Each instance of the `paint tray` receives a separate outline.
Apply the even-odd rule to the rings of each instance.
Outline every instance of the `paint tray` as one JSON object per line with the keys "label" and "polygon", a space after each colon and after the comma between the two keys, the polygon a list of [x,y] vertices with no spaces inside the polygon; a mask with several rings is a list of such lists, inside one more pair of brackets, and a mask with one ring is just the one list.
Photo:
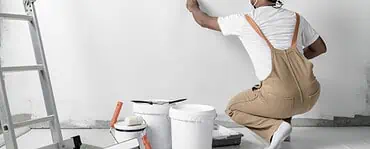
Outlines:
{"label": "paint tray", "polygon": [[214,147],[218,147],[233,146],[240,145],[241,143],[241,139],[244,135],[241,133],[235,131],[231,129],[227,128],[223,126],[217,125],[215,125],[213,132],[213,141],[212,146]]}

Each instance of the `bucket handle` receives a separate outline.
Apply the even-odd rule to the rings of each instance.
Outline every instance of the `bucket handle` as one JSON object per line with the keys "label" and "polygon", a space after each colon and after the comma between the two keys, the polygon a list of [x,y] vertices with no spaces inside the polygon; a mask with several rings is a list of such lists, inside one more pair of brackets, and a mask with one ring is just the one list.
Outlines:
{"label": "bucket handle", "polygon": [[[116,142],[116,144],[119,144],[127,142],[132,140],[137,139],[139,140],[139,144],[141,144],[140,142],[142,141],[144,143],[145,149],[151,149],[151,146],[149,141],[147,137],[147,133],[146,132],[148,128],[148,126],[147,122],[144,120],[143,119],[144,124],[146,124],[147,126],[142,133],[141,132],[140,138],[135,137],[125,140],[121,142],[118,141],[113,133],[112,128],[114,127],[111,127],[110,131],[109,129],[110,133]],[[116,109],[116,111],[118,107],[119,108],[118,104]]]}
{"label": "bucket handle", "polygon": [[145,120],[144,118],[144,122],[147,126],[144,130],[141,135],[141,139],[145,148],[146,149],[152,149],[152,147],[148,138],[147,129],[148,129],[148,125],[146,121]]}

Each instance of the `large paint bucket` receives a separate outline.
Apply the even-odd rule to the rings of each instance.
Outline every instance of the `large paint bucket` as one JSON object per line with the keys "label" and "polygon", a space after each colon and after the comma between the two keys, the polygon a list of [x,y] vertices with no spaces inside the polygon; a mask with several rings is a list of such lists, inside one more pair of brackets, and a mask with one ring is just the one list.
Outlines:
{"label": "large paint bucket", "polygon": [[217,114],[215,108],[205,105],[183,104],[185,105],[180,105],[174,106],[170,109],[170,113],[172,128],[172,149],[212,149],[212,135],[214,124],[215,119]]}
{"label": "large paint bucket", "polygon": [[[170,149],[172,148],[171,141],[171,124],[169,116],[169,110],[171,106],[171,104],[165,104],[161,105],[157,104],[137,103],[133,103],[133,111],[135,115],[143,117],[143,118],[146,122],[148,126],[146,130],[152,149]],[[155,101],[170,101],[168,100],[152,100]]]}

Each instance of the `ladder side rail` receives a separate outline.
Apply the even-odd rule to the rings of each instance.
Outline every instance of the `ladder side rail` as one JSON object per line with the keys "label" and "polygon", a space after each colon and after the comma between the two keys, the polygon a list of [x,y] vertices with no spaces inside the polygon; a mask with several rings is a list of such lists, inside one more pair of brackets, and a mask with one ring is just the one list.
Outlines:
{"label": "ladder side rail", "polygon": [[[31,14],[32,17],[33,15],[33,21],[29,22],[30,33],[35,53],[35,56],[37,64],[41,64],[45,67],[44,68],[43,70],[39,71],[39,75],[43,93],[45,104],[46,109],[48,116],[53,115],[54,115],[54,120],[50,122],[49,122],[52,138],[54,143],[58,143],[63,142],[63,138],[62,136],[61,129],[57,112],[53,91],[51,85],[51,81],[50,76],[45,58],[45,54],[40,31],[35,8],[33,1],[29,3],[25,3],[25,9],[27,13]],[[60,148],[62,149],[64,145],[63,144],[59,144]]]}
{"label": "ladder side rail", "polygon": [[[11,114],[10,107],[6,90],[5,80],[4,79],[3,72],[0,70],[0,95],[0,114],[1,126],[3,131],[3,135],[5,140],[5,145],[7,149],[18,149],[17,141],[16,139],[15,130]],[[1,63],[0,66],[1,68]]]}

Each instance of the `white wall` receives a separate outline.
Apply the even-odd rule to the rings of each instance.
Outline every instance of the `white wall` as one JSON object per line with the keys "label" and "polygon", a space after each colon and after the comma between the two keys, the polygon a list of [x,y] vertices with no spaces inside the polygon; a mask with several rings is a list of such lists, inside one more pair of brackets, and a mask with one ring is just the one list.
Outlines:
{"label": "white wall", "polygon": [[[112,0],[105,2],[98,0],[82,0],[44,1],[39,0],[37,6],[47,58],[52,76],[52,80],[61,121],[71,123],[82,126],[93,125],[95,120],[109,120],[114,109],[116,101],[120,99],[126,101],[122,116],[129,114],[131,110],[130,99],[165,98],[188,98],[190,103],[208,104],[216,107],[219,113],[222,113],[230,97],[242,90],[252,87],[257,81],[248,55],[235,37],[223,37],[218,33],[199,28],[185,8],[185,0],[164,0],[160,1],[136,0]],[[303,116],[307,118],[330,118],[334,116],[352,116],[356,114],[369,114],[370,110],[365,103],[367,91],[366,72],[370,67],[368,44],[370,40],[368,36],[370,23],[369,10],[370,1],[366,0],[349,1],[343,0],[311,0],[309,1],[286,1],[286,7],[299,12],[306,17],[327,42],[329,50],[328,54],[314,60],[316,73],[323,86],[323,91],[321,99],[313,111]],[[13,112],[18,113],[32,113],[35,117],[44,115],[43,106],[37,78],[35,74],[18,74],[7,76]],[[4,65],[25,64],[34,61],[31,50],[26,23],[6,22],[1,30],[2,38],[1,56],[5,57]],[[250,11],[249,0],[225,1],[201,0],[202,4],[209,13],[217,16]],[[3,12],[23,12],[21,0],[3,0],[1,7]]]}

